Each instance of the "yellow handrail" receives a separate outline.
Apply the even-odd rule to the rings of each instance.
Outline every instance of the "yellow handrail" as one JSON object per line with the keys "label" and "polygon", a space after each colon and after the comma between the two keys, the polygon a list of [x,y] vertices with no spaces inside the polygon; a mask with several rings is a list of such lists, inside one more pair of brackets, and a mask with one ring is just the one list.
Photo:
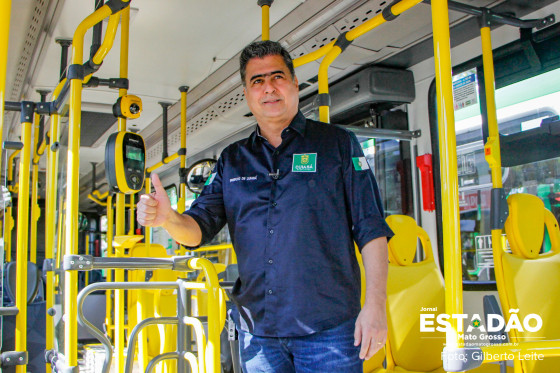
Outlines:
{"label": "yellow handrail", "polygon": [[[20,158],[19,177],[19,182],[20,188],[18,198],[17,237],[17,260],[16,269],[17,273],[16,306],[19,311],[16,317],[15,346],[15,351],[22,352],[27,350],[27,273],[28,251],[29,205],[29,182],[30,166],[32,146],[32,115],[29,115],[29,121],[21,123],[22,128],[21,137],[23,144],[22,154]],[[26,373],[26,365],[19,365],[15,367],[17,373]],[[27,105],[33,105],[31,102]]]}
{"label": "yellow handrail", "polygon": [[[74,227],[78,227],[79,179],[79,159],[80,139],[82,79],[76,77],[70,81],[69,139],[68,150],[66,201],[67,205],[66,222],[66,248],[64,254],[77,254],[78,232]],[[77,367],[77,311],[75,305],[77,297],[77,271],[65,271],[65,287],[64,291],[65,301],[65,308],[64,312],[66,317],[65,332],[65,352],[66,362],[69,367]],[[72,44],[72,64],[81,66],[83,62],[84,37],[87,30],[111,15],[112,11],[108,5],[104,5],[82,21],[75,31]]]}
{"label": "yellow handrail", "polygon": [[225,313],[223,291],[220,287],[217,274],[213,265],[209,260],[202,258],[192,258],[188,263],[190,269],[204,270],[206,289],[208,293],[207,313],[208,317],[208,341],[205,352],[206,354],[206,364],[207,372],[220,372],[220,336],[221,330],[220,326],[225,318]]}
{"label": "yellow handrail", "polygon": [[[4,235],[5,243],[4,241],[5,253],[5,258],[6,262],[11,262],[12,244],[12,231],[14,227],[15,220],[13,219],[12,210],[13,209],[10,205],[9,207],[7,207],[4,215],[5,223],[5,230]],[[13,180],[13,167],[14,159],[21,151],[21,149],[17,149],[11,154],[8,159],[8,175],[7,173],[8,186]]]}
{"label": "yellow handrail", "polygon": [[270,6],[268,5],[262,5],[261,7],[262,23],[262,39],[263,41],[270,40],[270,15],[269,17]]}
{"label": "yellow handrail", "polygon": [[154,165],[148,168],[146,171],[150,173],[167,164],[173,161],[178,158],[179,158],[179,156],[178,152],[175,153],[167,157],[162,161],[161,161]]}
{"label": "yellow handrail", "polygon": [[[3,141],[4,119],[4,110],[6,97],[5,92],[6,79],[8,55],[9,33],[10,28],[11,6],[11,0],[0,1],[0,114],[0,141]],[[2,152],[0,152],[0,166],[2,159]]]}
{"label": "yellow handrail", "polygon": [[[38,205],[38,177],[39,167],[38,163],[32,162],[31,191],[31,213],[29,237],[29,261],[33,263],[37,263],[37,223],[40,217],[41,211]],[[40,158],[36,153],[38,142],[40,128],[39,127],[40,115],[34,113],[34,119],[33,123],[34,131],[32,149],[32,153],[35,157]]]}
{"label": "yellow handrail", "polygon": [[[124,369],[124,349],[125,339],[124,335],[125,325],[124,309],[125,305],[124,290],[115,290],[115,338],[116,370],[121,373]],[[130,7],[128,7],[122,11],[121,22],[120,70],[119,78],[128,78],[128,63]],[[116,222],[115,235],[119,236],[124,234],[125,222],[125,195],[121,193],[117,193],[116,200]],[[115,282],[124,282],[124,270],[115,270]],[[118,118],[118,131],[126,131],[126,118]],[[119,89],[119,97],[127,95],[127,89]],[[123,250],[117,250],[115,254],[118,257],[124,255]]]}
{"label": "yellow handrail", "polygon": [[[107,196],[107,230],[106,234],[107,244],[107,257],[114,257],[113,244],[113,222],[112,195]],[[106,315],[105,322],[109,338],[111,339],[114,331],[114,325],[112,319],[112,307],[113,301],[111,297],[111,290],[106,290]],[[113,274],[112,270],[106,270],[106,281],[109,282],[113,281]]]}
{"label": "yellow handrail", "polygon": [[[54,256],[54,238],[56,234],[56,220],[55,216],[56,212],[56,198],[58,186],[58,170],[59,150],[50,146],[47,151],[47,179],[45,215],[46,215],[45,236],[45,260],[53,260]],[[55,289],[54,284],[55,278],[54,271],[48,271],[46,274],[46,292],[45,296],[46,304],[46,351],[54,349],[54,317],[48,312],[54,305]],[[50,122],[51,122],[49,131],[52,145],[59,142],[59,136],[60,116],[57,114],[52,114]],[[59,84],[52,96],[51,99],[55,100],[63,86]],[[46,372],[51,371],[50,363],[47,363]]]}
{"label": "yellow handrail", "polygon": [[[440,169],[444,171],[441,178],[442,188],[443,240],[445,284],[445,301],[447,314],[462,314],[463,307],[462,294],[461,242],[459,221],[457,161],[454,110],[452,90],[451,60],[448,9],[446,0],[432,0],[432,17],[436,82],[440,159]],[[458,320],[454,318],[450,319],[451,328],[447,328],[446,339],[446,346],[451,349],[462,347],[464,343],[460,338],[462,333],[458,327]]]}
{"label": "yellow handrail", "polygon": [[[181,97],[181,110],[180,143],[180,148],[185,149],[184,154],[180,155],[180,167],[182,170],[186,169],[187,161],[186,154],[187,128],[187,95],[189,87],[185,86],[180,87]],[[179,188],[179,193],[178,206],[177,211],[182,214],[186,208],[186,185],[182,176],[181,178]]]}

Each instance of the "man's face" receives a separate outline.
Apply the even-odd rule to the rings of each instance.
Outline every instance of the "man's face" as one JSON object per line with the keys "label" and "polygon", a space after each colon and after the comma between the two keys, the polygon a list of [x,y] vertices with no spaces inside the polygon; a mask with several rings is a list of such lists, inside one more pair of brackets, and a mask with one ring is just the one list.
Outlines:
{"label": "man's face", "polygon": [[266,125],[268,121],[279,122],[286,121],[289,123],[297,113],[299,100],[298,92],[299,92],[297,79],[291,75],[289,70],[282,57],[278,55],[273,55],[262,58],[253,58],[247,63],[246,70],[246,84],[244,92],[249,108],[261,125]]}

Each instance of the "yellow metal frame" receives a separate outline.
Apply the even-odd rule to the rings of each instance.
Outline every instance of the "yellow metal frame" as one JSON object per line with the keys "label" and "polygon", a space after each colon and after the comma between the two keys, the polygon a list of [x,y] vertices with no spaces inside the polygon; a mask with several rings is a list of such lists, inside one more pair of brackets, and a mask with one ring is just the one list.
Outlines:
{"label": "yellow metal frame", "polygon": [[[1,0],[0,3],[0,113],[3,113],[0,116],[0,141],[3,141],[4,122],[4,118],[5,98],[6,100],[5,91],[8,56],[9,32],[10,28],[11,4],[11,0]],[[2,152],[0,152],[0,166],[2,163]]]}
{"label": "yellow metal frame", "polygon": [[[186,162],[187,156],[186,158],[187,122],[187,91],[181,91],[181,112],[180,141],[180,145],[181,149],[185,149],[185,154],[180,156],[180,165],[181,169],[186,169]],[[186,208],[186,184],[181,180],[179,187],[179,196],[177,209],[178,213],[182,214]]]}
{"label": "yellow metal frame", "polygon": [[[441,190],[442,199],[443,245],[444,255],[445,305],[447,314],[463,314],[462,288],[461,243],[459,217],[459,209],[456,140],[452,85],[450,42],[448,8],[447,0],[435,0],[431,2],[436,82],[440,161],[440,169],[447,170],[441,175],[442,192]],[[446,346],[451,349],[463,347],[464,343],[462,339],[457,319],[453,318],[450,320],[451,328],[447,328],[446,339]]]}
{"label": "yellow metal frame", "polygon": [[[66,211],[66,238],[64,255],[77,254],[78,234],[77,230],[71,227],[78,227],[79,177],[79,161],[81,114],[81,96],[83,83],[82,79],[71,79],[70,84],[69,137],[67,170]],[[65,334],[65,355],[67,366],[72,367],[77,367],[77,311],[74,305],[77,298],[77,271],[65,271],[65,287],[64,291],[66,323]],[[108,17],[112,16],[111,26],[116,27],[114,23],[115,16],[108,5],[104,5],[82,21],[75,31],[72,44],[72,65],[83,65],[84,34],[96,24]],[[122,11],[123,17],[121,28],[122,33],[121,40],[128,45],[128,19],[124,19],[129,13],[129,6]],[[107,52],[107,48],[103,47],[97,52],[101,55]],[[117,354],[117,360],[122,361],[122,354]],[[106,34],[115,36],[113,31],[109,30]],[[105,46],[108,39],[107,36],[104,42]],[[126,26],[126,32],[122,31]],[[125,53],[128,54],[128,48]]]}
{"label": "yellow metal frame", "polygon": [[[16,317],[15,346],[15,351],[23,352],[27,350],[27,278],[29,215],[29,180],[32,145],[32,129],[33,123],[30,121],[21,123],[22,128],[21,137],[23,144],[23,148],[21,152],[19,172],[19,182],[20,188],[18,198],[17,239],[17,260],[16,265],[17,275],[16,306],[19,311]],[[17,373],[26,373],[26,365],[19,365],[15,367]]]}
{"label": "yellow metal frame", "polygon": [[[11,262],[12,242],[12,231],[15,225],[15,220],[14,220],[12,211],[13,209],[10,205],[6,209],[4,216],[5,227],[4,236],[5,262]],[[9,156],[8,161],[8,168],[6,177],[8,181],[8,185],[13,179],[13,165],[15,157],[21,152],[21,149],[15,151]]]}
{"label": "yellow metal frame", "polygon": [[[37,223],[41,215],[41,211],[38,205],[38,177],[39,167],[38,162],[32,162],[31,191],[31,212],[29,238],[29,261],[33,263],[37,263]],[[34,131],[32,148],[33,160],[38,157],[37,150],[39,134],[39,127],[40,115],[34,113],[33,127]]]}
{"label": "yellow metal frame", "polygon": [[[52,260],[54,257],[54,238],[56,234],[56,207],[58,184],[58,171],[59,151],[48,146],[47,153],[46,203],[45,210],[46,217],[45,222],[45,260]],[[55,275],[53,270],[46,273],[46,291],[45,298],[47,311],[53,307],[55,295]],[[52,350],[54,347],[54,317],[47,312],[46,315],[46,350]],[[52,144],[59,142],[60,116],[56,113],[51,116],[49,133]],[[51,99],[56,100],[65,82],[61,82],[53,93]],[[46,366],[46,371],[52,370],[48,362]]]}
{"label": "yellow metal frame", "polygon": [[270,40],[270,6],[268,5],[263,5],[262,7],[261,5],[262,25],[262,39],[263,41]]}
{"label": "yellow metal frame", "polygon": [[[293,61],[295,67],[314,61],[325,56],[320,65],[318,76],[318,94],[329,94],[328,69],[334,60],[342,53],[342,49],[335,42],[331,42],[318,50],[298,58]],[[382,13],[381,13],[345,34],[341,35],[345,37],[350,42],[363,35],[386,22]],[[413,7],[422,1],[420,0],[403,0],[391,6],[391,11],[394,15],[398,15]],[[330,122],[330,113],[328,105],[321,105],[319,108],[319,120],[326,123]]]}

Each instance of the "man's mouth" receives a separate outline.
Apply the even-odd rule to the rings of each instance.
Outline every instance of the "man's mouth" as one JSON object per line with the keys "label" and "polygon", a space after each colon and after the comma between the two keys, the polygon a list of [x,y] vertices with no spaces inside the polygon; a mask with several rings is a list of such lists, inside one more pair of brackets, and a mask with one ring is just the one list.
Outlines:
{"label": "man's mouth", "polygon": [[277,98],[273,99],[268,99],[263,101],[262,103],[265,104],[273,104],[277,103],[281,101],[281,99]]}

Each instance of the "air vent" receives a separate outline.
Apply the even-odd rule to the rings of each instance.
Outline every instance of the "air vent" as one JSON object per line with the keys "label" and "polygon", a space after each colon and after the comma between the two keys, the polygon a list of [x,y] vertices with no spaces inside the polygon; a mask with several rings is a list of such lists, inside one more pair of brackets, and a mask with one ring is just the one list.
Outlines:
{"label": "air vent", "polygon": [[384,7],[388,5],[387,1],[371,1],[363,6],[351,12],[340,20],[334,23],[334,27],[341,33],[349,31],[353,29],[367,21],[376,16],[383,11]]}
{"label": "air vent", "polygon": [[221,99],[214,105],[219,114],[222,115],[226,114],[228,111],[244,101],[245,100],[243,92],[243,87],[241,86],[236,89],[229,94],[225,96]]}
{"label": "air vent", "polygon": [[211,109],[206,110],[200,114],[193,118],[187,126],[187,134],[191,134],[206,125],[214,119],[218,117],[218,115],[214,109],[210,108]]}
{"label": "air vent", "polygon": [[10,99],[16,101],[20,99],[21,94],[32,56],[36,47],[39,36],[49,2],[45,0],[34,0],[35,4],[31,19],[26,34],[23,46],[15,73],[15,77],[12,86],[11,95]]}

